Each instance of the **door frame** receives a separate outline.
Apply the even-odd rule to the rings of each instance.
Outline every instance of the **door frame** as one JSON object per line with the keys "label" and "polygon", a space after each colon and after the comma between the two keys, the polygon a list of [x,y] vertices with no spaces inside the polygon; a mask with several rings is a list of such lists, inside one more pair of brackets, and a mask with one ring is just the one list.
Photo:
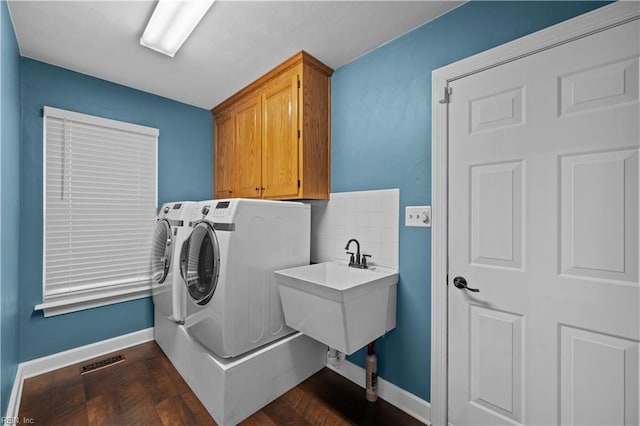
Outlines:
{"label": "door frame", "polygon": [[447,360],[448,305],[447,296],[448,256],[448,113],[447,103],[449,83],[465,77],[587,36],[640,18],[640,3],[633,1],[619,1],[502,45],[438,69],[432,71],[432,195],[431,306],[432,310],[431,343],[431,425],[448,425],[447,402],[448,383]]}

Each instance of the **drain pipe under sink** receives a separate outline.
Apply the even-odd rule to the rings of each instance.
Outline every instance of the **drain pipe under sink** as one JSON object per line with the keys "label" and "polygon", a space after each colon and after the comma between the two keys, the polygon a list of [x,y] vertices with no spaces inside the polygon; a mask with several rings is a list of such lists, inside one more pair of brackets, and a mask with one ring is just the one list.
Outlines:
{"label": "drain pipe under sink", "polygon": [[336,349],[329,347],[327,353],[327,363],[337,368],[339,368],[343,363],[346,357],[344,353],[339,351]]}

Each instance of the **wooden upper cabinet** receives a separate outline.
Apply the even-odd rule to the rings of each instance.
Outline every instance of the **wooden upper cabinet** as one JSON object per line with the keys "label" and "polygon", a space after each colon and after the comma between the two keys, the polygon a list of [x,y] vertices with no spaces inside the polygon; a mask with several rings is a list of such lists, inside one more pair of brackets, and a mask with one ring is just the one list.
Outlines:
{"label": "wooden upper cabinet", "polygon": [[[216,180],[214,197],[219,198],[219,188],[230,187],[233,197],[255,197],[273,199],[329,199],[330,186],[330,80],[333,70],[304,52],[300,52],[253,83],[212,109],[217,144],[219,134],[223,129],[226,135],[225,124],[218,124],[219,119],[226,123],[228,112],[233,110],[232,153],[223,147],[215,147],[214,170]],[[231,184],[224,180],[231,177]]]}
{"label": "wooden upper cabinet", "polygon": [[214,122],[214,198],[230,198],[234,196],[235,175],[233,165],[233,159],[235,154],[234,139],[234,117],[232,109],[228,109],[217,116]]}
{"label": "wooden upper cabinet", "polygon": [[261,123],[262,119],[262,98],[258,95],[254,95],[238,104],[235,109],[235,159],[232,166],[236,169],[235,189],[234,193],[235,197],[250,198],[260,198],[262,194],[261,176],[262,170],[262,139],[261,135],[262,129]]}
{"label": "wooden upper cabinet", "polygon": [[262,144],[263,148],[262,163],[262,177],[263,197],[284,199],[291,198],[298,198],[299,168],[298,129],[298,86],[299,82],[298,69],[294,68],[276,79],[266,87],[263,96],[263,110]]}

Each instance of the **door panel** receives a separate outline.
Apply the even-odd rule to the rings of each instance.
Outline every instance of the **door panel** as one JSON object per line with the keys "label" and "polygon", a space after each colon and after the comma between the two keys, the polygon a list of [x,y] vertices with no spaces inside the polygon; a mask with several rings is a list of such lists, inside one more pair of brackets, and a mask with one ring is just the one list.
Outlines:
{"label": "door panel", "polygon": [[[561,219],[562,273],[589,278],[627,281],[638,284],[638,261],[633,259],[634,253],[638,253],[638,239],[628,237],[638,234],[637,222],[638,212],[638,203],[630,202],[638,192],[638,149],[613,151],[565,156],[560,161],[561,185]],[[592,225],[598,223],[597,228]]]}
{"label": "door panel", "polygon": [[257,95],[244,102],[236,107],[235,117],[236,123],[236,132],[235,139],[236,153],[235,158],[236,172],[235,197],[254,198],[261,198],[261,175],[262,171],[261,162],[262,161],[261,154],[261,120],[262,116],[261,105],[261,97]]}
{"label": "door panel", "polygon": [[233,111],[229,111],[219,115],[216,119],[214,125],[214,171],[215,175],[214,180],[214,198],[228,198],[233,196],[235,176],[233,167],[234,149],[234,122]]}
{"label": "door panel", "polygon": [[562,115],[580,112],[598,108],[605,108],[614,106],[617,104],[638,101],[638,59],[632,57],[624,60],[574,72],[560,77],[560,111]]}
{"label": "door panel", "polygon": [[263,198],[296,198],[298,193],[299,164],[298,135],[298,75],[295,69],[293,71],[286,73],[265,90],[263,105],[263,137],[262,152],[263,158],[262,181],[264,189]]}
{"label": "door panel", "polygon": [[469,121],[470,133],[475,133],[483,131],[499,129],[524,123],[524,87],[517,88],[498,93],[491,93],[487,96],[474,100],[470,104],[471,111]]}
{"label": "door panel", "polygon": [[638,342],[619,338],[562,325],[561,332],[561,410],[563,424],[590,425],[628,425],[630,420],[635,418],[637,423],[637,411],[638,391]]}
{"label": "door panel", "polygon": [[511,162],[488,165],[473,166],[471,170],[471,218],[472,222],[470,235],[471,241],[471,262],[475,264],[493,265],[520,269],[522,265],[523,225],[522,192],[523,162]]}
{"label": "door panel", "polygon": [[523,368],[522,359],[523,349],[522,330],[523,322],[521,316],[473,305],[470,305],[470,312],[471,325],[470,330],[470,398],[471,402],[516,421],[521,421]]}
{"label": "door panel", "polygon": [[[456,425],[539,424],[638,424],[638,347],[640,339],[639,230],[639,129],[638,76],[640,25],[634,21],[453,82],[449,112],[449,362],[449,421]],[[462,275],[477,293],[455,287],[452,278]]]}

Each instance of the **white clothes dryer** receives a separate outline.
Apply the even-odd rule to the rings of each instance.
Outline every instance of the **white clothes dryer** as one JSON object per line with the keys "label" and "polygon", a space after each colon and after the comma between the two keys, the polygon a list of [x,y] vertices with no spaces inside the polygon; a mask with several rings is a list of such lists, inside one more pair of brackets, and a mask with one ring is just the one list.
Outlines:
{"label": "white clothes dryer", "polygon": [[199,205],[193,202],[170,202],[163,205],[159,211],[151,251],[152,287],[152,297],[156,313],[175,322],[183,322],[186,314],[186,291],[181,279],[179,265],[180,249],[184,240],[187,236],[188,227],[186,225],[197,216]]}
{"label": "white clothes dryer", "polygon": [[310,205],[294,202],[242,199],[224,199],[201,204],[204,218],[191,224],[193,229],[181,250],[180,270],[187,290],[187,316],[184,323],[190,335],[212,353],[223,358],[235,357],[294,332],[285,323],[278,287],[274,274],[274,270],[310,264]]}

